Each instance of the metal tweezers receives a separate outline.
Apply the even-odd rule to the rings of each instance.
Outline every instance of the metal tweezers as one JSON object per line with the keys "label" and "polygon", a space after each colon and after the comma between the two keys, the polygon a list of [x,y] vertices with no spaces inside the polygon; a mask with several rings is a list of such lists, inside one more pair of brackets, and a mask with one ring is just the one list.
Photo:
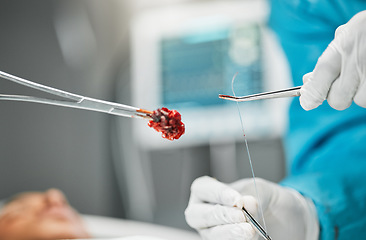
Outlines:
{"label": "metal tweezers", "polygon": [[300,90],[301,86],[296,86],[298,87],[295,87],[279,90],[261,93],[251,95],[243,96],[239,96],[239,97],[227,95],[219,94],[219,98],[233,101],[240,102],[256,100],[274,98],[291,97],[300,96]]}
{"label": "metal tweezers", "polygon": [[253,227],[263,238],[267,240],[271,240],[271,238],[264,229],[255,219],[244,207],[242,209],[246,217],[249,219],[250,223]]}
{"label": "metal tweezers", "polygon": [[141,118],[145,119],[152,120],[151,114],[154,112],[118,103],[110,102],[102,100],[87,97],[71,93],[54,88],[43,85],[24,79],[20,78],[4,72],[0,71],[0,77],[7,80],[32,88],[57,96],[62,98],[66,100],[59,100],[35,97],[33,96],[11,95],[0,94],[0,100],[18,101],[39,103],[60,106],[81,109],[93,111],[102,112],[109,114],[126,117],[137,118]]}

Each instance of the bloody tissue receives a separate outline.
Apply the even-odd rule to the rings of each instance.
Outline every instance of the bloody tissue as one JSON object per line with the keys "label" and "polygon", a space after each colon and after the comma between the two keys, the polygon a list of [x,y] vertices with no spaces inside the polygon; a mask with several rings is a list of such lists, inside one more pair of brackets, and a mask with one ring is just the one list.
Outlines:
{"label": "bloody tissue", "polygon": [[164,107],[153,111],[154,112],[151,114],[152,120],[149,121],[148,126],[153,128],[157,131],[162,133],[162,137],[171,140],[178,139],[183,135],[185,131],[185,127],[184,123],[181,122],[181,115],[178,111],[174,110],[170,110]]}

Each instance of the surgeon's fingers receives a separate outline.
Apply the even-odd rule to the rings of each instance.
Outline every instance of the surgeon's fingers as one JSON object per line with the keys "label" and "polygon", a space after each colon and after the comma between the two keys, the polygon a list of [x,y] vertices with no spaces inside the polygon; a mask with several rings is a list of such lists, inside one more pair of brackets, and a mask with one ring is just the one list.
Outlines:
{"label": "surgeon's fingers", "polygon": [[355,95],[360,82],[358,69],[357,68],[357,64],[353,64],[352,57],[345,53],[345,49],[349,49],[352,53],[352,44],[348,43],[347,34],[345,31],[346,26],[337,28],[336,35],[339,47],[343,50],[341,61],[341,69],[339,77],[335,79],[331,87],[327,97],[327,101],[332,108],[339,110],[343,110],[349,107],[352,103],[353,99]]}
{"label": "surgeon's fingers", "polygon": [[336,38],[342,34],[346,27],[346,24],[345,24],[338,26],[335,32],[335,38]]}
{"label": "surgeon's fingers", "polygon": [[[259,200],[264,211],[268,208],[270,204],[274,204],[275,200],[277,200],[276,196],[278,196],[277,188],[277,184],[274,183],[261,178],[255,178],[255,183],[253,179],[247,178],[245,179],[241,179],[229,185],[239,192],[243,195],[242,199],[244,203],[244,207],[252,214],[256,214],[258,204],[257,200]],[[252,199],[249,199],[249,196],[253,196]]]}
{"label": "surgeon's fingers", "polygon": [[[327,100],[329,105],[333,108],[337,110],[343,110],[347,108],[352,104],[353,98],[357,90],[358,78],[357,74],[348,73],[350,74],[348,76],[347,74],[347,79],[342,79],[342,76],[333,83],[328,95]],[[342,73],[343,75],[343,70]],[[347,81],[348,83],[345,82]]]}
{"label": "surgeon's fingers", "polygon": [[[250,178],[244,178],[246,179],[241,179],[237,181],[230,184],[229,186],[238,192],[242,195],[240,199],[236,202],[236,206],[240,208],[245,207],[251,214],[255,215],[257,214],[257,210],[258,204],[256,197],[257,197],[257,192],[255,188],[255,184],[254,179]],[[257,178],[256,181],[261,181],[261,179]]]}
{"label": "surgeon's fingers", "polygon": [[359,77],[358,72],[354,64],[348,64],[346,59],[343,59],[342,67],[340,75],[333,83],[328,94],[327,99],[329,105],[333,108],[337,110],[343,110],[347,108],[351,105],[358,88],[360,80]]}
{"label": "surgeon's fingers", "polygon": [[[366,108],[366,79],[364,81],[361,81],[362,83],[359,87],[355,95],[354,100],[355,103],[360,106]],[[365,79],[366,77],[366,76],[365,77],[364,75]]]}
{"label": "surgeon's fingers", "polygon": [[311,77],[313,73],[311,72],[308,73],[303,76],[303,83],[305,84],[309,82]]}
{"label": "surgeon's fingers", "polygon": [[203,202],[215,203],[224,205],[229,206],[235,206],[238,201],[240,200],[241,196],[239,193],[225,184],[220,182],[213,178],[206,176],[195,179],[191,186],[191,194],[198,199]]}
{"label": "surgeon's fingers", "polygon": [[330,43],[319,59],[316,65],[312,74],[308,76],[304,84],[300,90],[300,103],[302,107],[306,110],[310,110],[315,108],[322,104],[322,103],[327,97],[330,88],[332,84],[338,77],[340,73],[341,67],[341,56],[337,49],[337,38]]}
{"label": "surgeon's fingers", "polygon": [[200,232],[201,237],[206,240],[253,240],[258,239],[258,235],[255,231],[253,227],[248,223],[240,223],[238,224],[231,224],[218,226],[202,230]]}
{"label": "surgeon's fingers", "polygon": [[219,225],[238,223],[242,223],[246,221],[244,214],[239,208],[224,206],[216,204],[215,205],[202,203],[194,204],[189,205],[185,211],[185,217],[188,225],[195,229],[199,229],[211,227]]}

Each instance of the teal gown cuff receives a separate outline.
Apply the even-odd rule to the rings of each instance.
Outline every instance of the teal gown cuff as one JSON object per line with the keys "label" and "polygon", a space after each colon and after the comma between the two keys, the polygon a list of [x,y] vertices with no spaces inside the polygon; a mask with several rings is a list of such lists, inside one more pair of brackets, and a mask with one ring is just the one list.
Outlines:
{"label": "teal gown cuff", "polygon": [[[345,239],[359,239],[366,228],[366,212],[365,191],[363,191],[365,181],[356,183],[348,182],[349,174],[356,176],[364,176],[365,172],[360,167],[349,173],[336,173],[332,172],[322,173],[309,173],[296,176],[290,176],[282,181],[281,185],[295,189],[303,195],[309,198],[314,202],[319,220],[320,226],[320,239],[324,240]],[[348,192],[348,184],[352,185],[357,184],[360,186],[352,186],[350,189],[359,187],[360,191]],[[329,187],[329,182],[332,182],[332,187]],[[360,178],[365,180],[365,176]]]}

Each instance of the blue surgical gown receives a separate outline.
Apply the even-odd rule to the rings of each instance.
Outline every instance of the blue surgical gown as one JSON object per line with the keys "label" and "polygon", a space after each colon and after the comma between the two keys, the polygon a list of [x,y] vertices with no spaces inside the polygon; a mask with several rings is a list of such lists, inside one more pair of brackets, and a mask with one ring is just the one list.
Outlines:
{"label": "blue surgical gown", "polygon": [[[348,110],[341,111],[333,110],[325,101],[319,108],[309,111],[303,110],[299,104],[298,99],[294,99],[289,110],[289,129],[284,141],[286,151],[288,175],[280,184],[293,188],[313,200],[316,207],[320,225],[320,239],[324,240],[333,239],[365,239],[366,221],[366,109],[353,104]],[[269,24],[277,35],[287,56],[290,66],[294,85],[298,86],[302,85],[302,75],[313,70],[317,60],[321,54],[334,37],[334,33],[337,27],[345,23],[356,13],[366,9],[366,1],[356,0],[272,0]]]}

